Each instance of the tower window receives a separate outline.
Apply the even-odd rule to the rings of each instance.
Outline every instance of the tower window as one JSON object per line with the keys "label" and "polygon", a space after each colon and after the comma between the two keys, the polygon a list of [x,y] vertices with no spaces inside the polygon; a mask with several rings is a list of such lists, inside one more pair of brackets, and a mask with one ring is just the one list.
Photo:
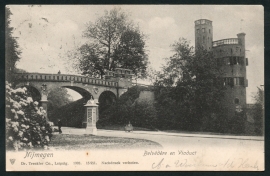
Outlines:
{"label": "tower window", "polygon": [[209,35],[211,33],[211,29],[209,29]]}
{"label": "tower window", "polygon": [[238,98],[235,98],[234,101],[235,104],[239,104],[240,102]]}
{"label": "tower window", "polygon": [[237,57],[233,57],[233,65],[237,65]]}
{"label": "tower window", "polygon": [[234,85],[239,85],[239,78],[234,78]]}
{"label": "tower window", "polygon": [[225,59],[224,57],[224,65],[230,65],[230,60],[227,56]]}
{"label": "tower window", "polygon": [[223,78],[224,86],[230,85],[228,86],[235,86],[239,85],[244,86],[245,84],[244,77],[225,77]]}
{"label": "tower window", "polygon": [[232,65],[243,65],[243,58],[242,57],[238,57],[232,56],[234,57],[229,57],[230,61],[229,59],[229,64]]}
{"label": "tower window", "polygon": [[233,57],[228,58],[230,59],[230,65],[233,65]]}
{"label": "tower window", "polygon": [[205,36],[203,36],[203,43],[205,43]]}
{"label": "tower window", "polygon": [[237,65],[240,65],[241,59],[242,58],[238,57],[236,58],[237,62]]}
{"label": "tower window", "polygon": [[234,80],[234,85],[238,86],[236,85],[242,85],[243,87],[244,83],[244,77],[235,77]]}
{"label": "tower window", "polygon": [[229,79],[229,85],[232,86],[233,86],[234,82],[233,78],[231,76]]}
{"label": "tower window", "polygon": [[201,30],[197,29],[197,33],[199,33],[199,31]]}
{"label": "tower window", "polygon": [[225,77],[224,80],[224,86],[230,85],[228,86],[233,86],[233,78],[229,77]]}
{"label": "tower window", "polygon": [[202,28],[202,32],[205,33],[205,28]]}
{"label": "tower window", "polygon": [[239,80],[240,85],[243,85],[244,87],[244,77],[240,77]]}

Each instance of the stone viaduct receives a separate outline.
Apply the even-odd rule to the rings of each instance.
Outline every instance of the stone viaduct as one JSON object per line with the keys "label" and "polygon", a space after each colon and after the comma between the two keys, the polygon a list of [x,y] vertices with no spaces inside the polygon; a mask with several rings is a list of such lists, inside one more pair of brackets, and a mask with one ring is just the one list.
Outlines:
{"label": "stone viaduct", "polygon": [[16,82],[16,87],[21,87],[23,86],[30,87],[35,90],[39,94],[40,98],[40,102],[43,107],[47,113],[47,107],[48,99],[47,101],[48,94],[53,88],[58,87],[68,88],[73,90],[79,93],[83,98],[88,99],[94,98],[95,103],[98,103],[101,95],[105,93],[112,95],[116,98],[120,97],[122,94],[128,90],[128,88],[132,86],[132,71],[128,69],[122,69],[118,68],[114,71],[108,71],[105,76],[105,79],[94,78],[90,78],[85,76],[74,75],[60,74],[30,73],[16,73],[14,74]]}

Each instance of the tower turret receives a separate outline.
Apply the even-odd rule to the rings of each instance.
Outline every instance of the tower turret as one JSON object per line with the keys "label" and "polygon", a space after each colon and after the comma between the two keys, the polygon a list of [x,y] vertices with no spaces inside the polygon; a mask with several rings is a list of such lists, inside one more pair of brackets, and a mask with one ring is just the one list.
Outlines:
{"label": "tower turret", "polygon": [[241,44],[243,49],[244,54],[245,52],[245,35],[247,34],[243,33],[238,33],[240,34],[237,34],[239,44]]}
{"label": "tower turret", "polygon": [[200,19],[195,21],[195,47],[196,49],[200,47],[207,50],[207,51],[211,51],[212,50],[213,32],[212,21],[205,19]]}

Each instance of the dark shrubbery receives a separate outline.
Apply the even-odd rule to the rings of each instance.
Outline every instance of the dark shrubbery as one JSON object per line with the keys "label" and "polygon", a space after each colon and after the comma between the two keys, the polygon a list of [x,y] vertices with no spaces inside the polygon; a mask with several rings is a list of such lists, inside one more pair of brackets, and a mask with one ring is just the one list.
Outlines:
{"label": "dark shrubbery", "polygon": [[130,121],[134,126],[146,128],[151,129],[156,129],[157,123],[157,112],[155,106],[154,108],[154,104],[149,101],[144,100],[142,101],[138,101],[133,104],[130,109]]}
{"label": "dark shrubbery", "polygon": [[120,97],[113,105],[100,115],[100,120],[99,118],[98,124],[99,126],[116,124],[117,125],[124,125],[130,122],[135,126],[142,127],[150,128],[154,128],[154,126],[156,123],[156,110],[153,104],[149,102],[145,101],[139,101],[138,99],[141,91],[146,90],[148,89],[144,87],[135,86],[131,88]]}
{"label": "dark shrubbery", "polygon": [[264,117],[265,119],[264,112],[264,105],[265,107],[264,100],[264,91],[263,89],[258,87],[258,89],[257,94],[253,97],[255,101],[255,105],[254,106],[251,110],[251,114],[254,120],[254,125],[253,123],[254,129],[254,134],[259,135],[263,135],[264,133]]}
{"label": "dark shrubbery", "polygon": [[220,112],[212,115],[208,117],[207,114],[202,114],[198,116],[190,111],[191,106],[187,103],[179,102],[175,100],[175,94],[172,94],[172,89],[166,89],[157,87],[154,91],[155,91],[155,101],[140,100],[139,97],[141,91],[149,90],[148,88],[135,86],[131,88],[125,93],[108,109],[104,113],[100,114],[100,119],[98,122],[98,127],[112,125],[124,125],[130,122],[136,127],[141,127],[151,129],[168,130],[191,131],[197,132],[202,131],[208,132],[225,133],[231,133],[228,129],[229,120],[225,118],[226,114],[226,109],[221,110]]}
{"label": "dark shrubbery", "polygon": [[82,98],[74,102],[72,102],[68,104],[58,108],[51,112],[50,120],[54,122],[54,124],[57,124],[58,119],[61,119],[63,126],[74,127],[78,127],[78,128],[82,127],[82,123],[84,119],[85,115],[85,109],[84,105],[87,101],[87,100]]}

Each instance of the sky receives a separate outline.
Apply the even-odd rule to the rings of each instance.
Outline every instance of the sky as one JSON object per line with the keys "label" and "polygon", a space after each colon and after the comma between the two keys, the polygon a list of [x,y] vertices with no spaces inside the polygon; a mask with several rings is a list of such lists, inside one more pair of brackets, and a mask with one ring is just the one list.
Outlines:
{"label": "sky", "polygon": [[[10,9],[13,14],[11,17],[11,26],[15,28],[13,35],[18,38],[19,45],[22,52],[21,59],[17,64],[17,68],[23,69],[29,72],[50,73],[57,73],[60,69],[61,73],[72,74],[76,73],[72,69],[65,55],[67,51],[71,50],[86,41],[82,34],[88,22],[95,22],[96,19],[104,14],[104,10],[109,10],[115,7],[119,7],[124,11],[129,14],[134,23],[139,25],[140,29],[147,37],[146,44],[146,48],[150,63],[150,66],[159,71],[164,62],[164,58],[169,57],[173,54],[170,46],[180,38],[186,38],[194,46],[195,35],[194,28],[194,21],[200,19],[207,19],[213,21],[213,41],[228,38],[237,38],[237,34],[241,32],[246,33],[246,56],[249,60],[249,64],[247,67],[247,77],[248,81],[247,94],[247,103],[253,103],[253,95],[257,92],[257,87],[264,84],[264,11],[263,6],[256,5],[115,5],[44,5],[40,6],[16,5],[9,5]],[[77,95],[73,93],[74,97]]]}

